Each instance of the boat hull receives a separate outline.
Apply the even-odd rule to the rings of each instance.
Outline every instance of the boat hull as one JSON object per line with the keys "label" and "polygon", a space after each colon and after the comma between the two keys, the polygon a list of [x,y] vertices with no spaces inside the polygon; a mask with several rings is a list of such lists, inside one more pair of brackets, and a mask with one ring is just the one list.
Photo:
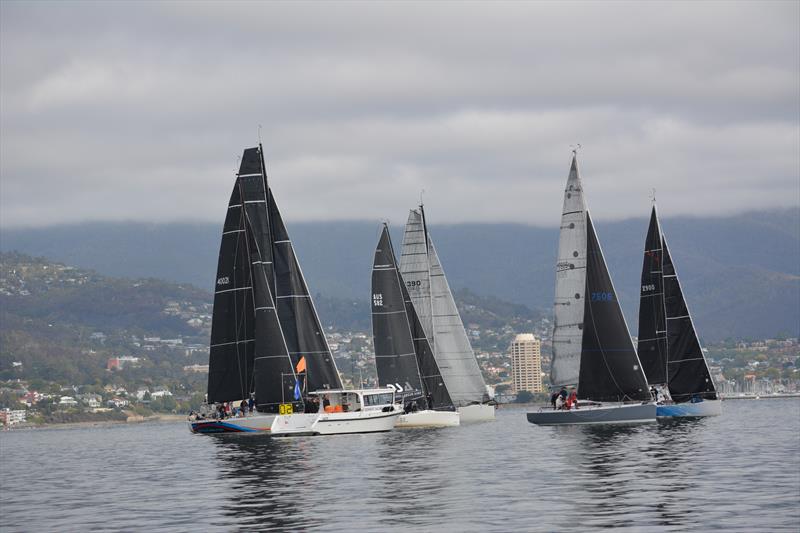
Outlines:
{"label": "boat hull", "polygon": [[396,411],[385,413],[381,411],[359,411],[355,412],[296,414],[288,415],[262,414],[240,418],[231,418],[220,420],[211,420],[189,421],[190,432],[204,434],[241,433],[255,433],[268,434],[276,437],[293,436],[383,432],[392,430],[402,412]]}
{"label": "boat hull", "polygon": [[271,434],[275,437],[281,437],[311,435],[325,435],[385,432],[394,429],[401,412],[397,411],[385,413],[381,411],[357,411],[357,412],[323,413],[278,416],[273,424]]}
{"label": "boat hull", "polygon": [[450,427],[460,425],[460,417],[458,412],[454,411],[445,411],[424,410],[400,415],[397,422],[396,427],[401,428],[430,427]]}
{"label": "boat hull", "polygon": [[478,422],[495,420],[495,406],[490,404],[474,404],[457,408],[460,418],[460,422]]}
{"label": "boat hull", "polygon": [[721,415],[721,400],[706,400],[696,403],[686,403],[663,405],[657,405],[656,417],[660,418],[704,417],[709,416],[717,416]]}
{"label": "boat hull", "polygon": [[256,415],[238,418],[198,420],[189,422],[189,428],[192,433],[208,434],[231,433],[264,433],[269,434],[277,415],[271,414],[256,414]]}
{"label": "boat hull", "polygon": [[598,424],[624,424],[647,423],[656,421],[656,404],[636,404],[634,405],[620,405],[593,407],[586,407],[567,411],[559,410],[542,410],[538,412],[527,413],[528,422],[539,425],[575,425]]}

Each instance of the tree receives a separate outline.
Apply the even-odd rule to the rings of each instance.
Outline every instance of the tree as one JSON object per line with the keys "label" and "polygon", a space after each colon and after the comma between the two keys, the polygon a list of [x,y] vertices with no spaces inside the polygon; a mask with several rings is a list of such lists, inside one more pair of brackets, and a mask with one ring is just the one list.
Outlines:
{"label": "tree", "polygon": [[525,390],[520,390],[522,391],[518,391],[515,401],[515,403],[529,403],[534,399],[534,395],[530,392]]}

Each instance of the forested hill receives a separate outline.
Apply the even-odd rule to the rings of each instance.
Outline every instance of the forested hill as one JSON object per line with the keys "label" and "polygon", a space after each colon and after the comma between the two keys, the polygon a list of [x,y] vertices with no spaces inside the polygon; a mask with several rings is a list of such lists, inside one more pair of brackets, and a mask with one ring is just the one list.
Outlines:
{"label": "forested hill", "polygon": [[[105,370],[110,357],[129,356],[141,358],[140,364],[119,375],[136,384],[174,382],[178,388],[194,388],[183,368],[189,364],[207,364],[213,295],[192,286],[153,279],[132,279],[107,277],[91,271],[17,253],[0,253],[0,378],[44,379],[65,383],[92,384],[110,379]],[[542,316],[522,305],[477,296],[469,291],[458,291],[457,296],[465,323],[477,325],[483,332],[512,326],[521,331],[532,331]],[[337,330],[367,332],[371,329],[369,302],[316,295],[315,301],[323,325]]]}
{"label": "forested hill", "polygon": [[[727,338],[764,338],[781,334],[796,336],[800,327],[800,208],[767,212],[756,212],[721,218],[683,217],[661,219],[690,306],[701,335],[710,341]],[[157,277],[209,289],[214,278],[219,244],[220,224],[177,224],[97,223],[47,228],[1,230],[0,249],[40,255],[114,276]],[[466,288],[476,294],[522,304],[547,312],[551,310],[558,229],[509,224],[435,225],[435,212],[430,212],[431,232],[453,290]],[[289,223],[288,227],[312,292],[329,297],[368,301],[370,270],[379,227],[377,222],[341,222]],[[596,227],[633,335],[635,334],[642,249],[648,221],[645,217],[617,222],[596,221]],[[401,226],[392,228],[397,249],[402,241]]]}

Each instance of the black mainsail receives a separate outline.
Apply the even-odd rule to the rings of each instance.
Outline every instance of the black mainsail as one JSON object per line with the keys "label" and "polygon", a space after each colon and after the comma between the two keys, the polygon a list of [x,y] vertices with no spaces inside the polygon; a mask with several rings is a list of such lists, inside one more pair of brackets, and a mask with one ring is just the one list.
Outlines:
{"label": "black mainsail", "polygon": [[[642,280],[639,320],[639,352],[650,383],[667,385],[672,400],[677,403],[690,401],[696,396],[709,400],[717,399],[716,390],[701,346],[664,236],[659,223],[656,207],[653,206],[646,244]],[[653,261],[651,250],[658,250],[659,269]],[[658,342],[656,349],[649,349],[653,331]]]}
{"label": "black mainsail", "polygon": [[583,196],[583,189],[574,155],[565,190],[556,273],[555,324],[553,335],[553,359],[551,367],[551,381],[554,386],[577,385],[579,399],[602,401],[650,400],[647,383],[614,289],[606,263]]}
{"label": "black mainsail", "polygon": [[279,404],[293,401],[293,391],[296,379],[276,311],[268,276],[268,270],[272,262],[272,247],[267,206],[266,184],[260,147],[245,150],[229,204],[222,235],[217,273],[211,334],[207,401],[211,403],[241,400],[254,393],[259,410],[270,412],[277,411]]}
{"label": "black mainsail", "polygon": [[641,291],[639,313],[638,343],[637,348],[644,371],[650,384],[666,384],[667,360],[667,330],[663,284],[663,250],[660,225],[658,220],[655,206],[653,206],[650,222],[646,239],[641,280]]}
{"label": "black mainsail", "polygon": [[394,387],[403,395],[422,395],[424,404],[431,409],[453,409],[453,404],[443,380],[426,335],[398,269],[388,228],[385,224],[375,254],[372,273],[372,317],[373,339],[379,384]]}

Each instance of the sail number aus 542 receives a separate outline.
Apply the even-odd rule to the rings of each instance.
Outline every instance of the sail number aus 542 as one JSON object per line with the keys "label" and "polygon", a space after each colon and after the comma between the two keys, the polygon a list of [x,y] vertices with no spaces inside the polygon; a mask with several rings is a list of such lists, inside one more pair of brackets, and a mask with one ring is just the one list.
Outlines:
{"label": "sail number aus 542", "polygon": [[614,294],[611,292],[591,292],[591,301],[614,301]]}
{"label": "sail number aus 542", "polygon": [[383,305],[383,300],[382,293],[377,293],[373,294],[373,305],[376,307],[382,307]]}

